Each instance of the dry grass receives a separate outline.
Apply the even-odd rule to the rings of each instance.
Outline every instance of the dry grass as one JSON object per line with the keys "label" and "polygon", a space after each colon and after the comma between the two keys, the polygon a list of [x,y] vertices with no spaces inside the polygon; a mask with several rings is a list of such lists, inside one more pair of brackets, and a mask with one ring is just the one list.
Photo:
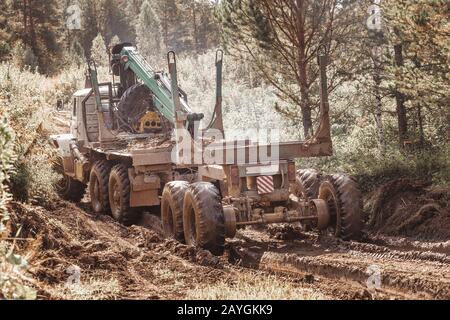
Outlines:
{"label": "dry grass", "polygon": [[113,278],[109,279],[105,278],[92,278],[85,280],[81,280],[79,284],[62,284],[49,290],[52,296],[57,299],[72,300],[113,300],[119,298],[121,291],[121,287],[118,280]]}
{"label": "dry grass", "polygon": [[232,280],[222,281],[212,284],[201,284],[187,293],[186,299],[203,300],[292,300],[318,300],[325,299],[325,297],[311,289],[303,288],[298,284],[277,277],[273,275],[268,275],[254,272],[256,273],[238,273],[236,278]]}

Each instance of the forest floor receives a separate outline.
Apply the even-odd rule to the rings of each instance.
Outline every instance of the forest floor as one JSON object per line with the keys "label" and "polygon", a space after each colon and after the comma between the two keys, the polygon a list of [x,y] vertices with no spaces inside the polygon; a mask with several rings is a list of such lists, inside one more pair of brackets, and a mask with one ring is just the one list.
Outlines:
{"label": "forest floor", "polygon": [[239,230],[235,239],[227,240],[225,254],[221,257],[214,256],[207,251],[187,246],[163,237],[159,217],[146,212],[138,225],[127,227],[117,223],[110,216],[92,214],[87,196],[79,205],[59,200],[47,208],[15,202],[10,204],[11,219],[9,223],[11,234],[17,236],[16,243],[17,252],[26,257],[29,264],[29,275],[38,291],[38,299],[410,299],[450,299],[450,190],[410,179],[398,179],[381,186],[365,197],[365,227],[363,240],[356,242],[339,240],[324,234],[303,231],[299,226],[282,224],[258,229],[250,228]]}

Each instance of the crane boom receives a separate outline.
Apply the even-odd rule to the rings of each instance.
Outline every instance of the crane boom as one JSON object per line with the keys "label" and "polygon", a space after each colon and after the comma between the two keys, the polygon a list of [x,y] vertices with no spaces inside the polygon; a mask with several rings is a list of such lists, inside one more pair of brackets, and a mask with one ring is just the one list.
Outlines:
{"label": "crane boom", "polygon": [[[175,124],[177,120],[176,106],[177,104],[174,100],[172,93],[172,89],[173,81],[171,82],[166,74],[162,72],[155,72],[150,65],[141,54],[137,51],[135,47],[126,45],[121,48],[120,53],[113,54],[112,61],[114,65],[120,63],[120,70],[124,72],[131,70],[137,78],[143,82],[152,92],[154,105],[161,114],[163,116],[170,122]],[[194,113],[188,104],[185,94],[183,95],[183,91],[178,88],[180,94],[185,99],[180,99],[180,111],[186,115],[185,117],[189,123],[202,119],[204,115],[200,113]],[[176,68],[171,68],[171,78],[176,80]],[[122,84],[124,90],[126,88],[126,84]]]}

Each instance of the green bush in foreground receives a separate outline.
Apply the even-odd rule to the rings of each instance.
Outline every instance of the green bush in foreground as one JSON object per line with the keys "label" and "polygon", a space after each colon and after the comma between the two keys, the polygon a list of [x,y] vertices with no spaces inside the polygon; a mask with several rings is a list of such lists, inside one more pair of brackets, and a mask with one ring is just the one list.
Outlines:
{"label": "green bush in foreground", "polygon": [[12,163],[14,159],[13,144],[13,137],[12,132],[7,123],[6,118],[0,119],[0,299],[36,299],[36,291],[23,283],[30,280],[24,275],[27,265],[27,260],[13,253],[14,244],[3,240],[6,235],[7,231],[5,224],[8,219],[8,213],[6,205],[10,198],[10,194],[6,184],[12,169]]}
{"label": "green bush in foreground", "polygon": [[393,131],[386,131],[389,142],[384,153],[381,152],[374,137],[375,128],[367,125],[363,127],[355,126],[351,132],[333,132],[334,150],[334,156],[315,159],[306,159],[301,161],[300,167],[311,167],[320,169],[326,173],[342,172],[350,174],[357,178],[362,192],[369,192],[378,186],[393,179],[404,177],[426,181],[437,184],[450,186],[450,144],[438,144],[401,151],[393,135]]}

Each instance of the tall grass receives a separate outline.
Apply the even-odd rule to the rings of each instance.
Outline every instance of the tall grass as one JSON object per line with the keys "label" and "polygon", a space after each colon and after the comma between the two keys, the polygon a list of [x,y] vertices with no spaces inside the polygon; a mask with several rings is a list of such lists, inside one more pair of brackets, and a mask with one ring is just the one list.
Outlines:
{"label": "tall grass", "polygon": [[16,158],[13,164],[14,170],[9,181],[10,189],[15,199],[23,201],[31,201],[43,204],[51,202],[55,196],[52,186],[57,178],[53,173],[50,160],[53,149],[49,147],[48,136],[46,129],[52,107],[51,103],[55,94],[59,93],[57,82],[39,74],[35,73],[28,69],[21,69],[11,64],[2,63],[0,67],[0,98],[2,102],[0,106],[0,114],[7,115],[7,121],[14,139],[13,148]]}

